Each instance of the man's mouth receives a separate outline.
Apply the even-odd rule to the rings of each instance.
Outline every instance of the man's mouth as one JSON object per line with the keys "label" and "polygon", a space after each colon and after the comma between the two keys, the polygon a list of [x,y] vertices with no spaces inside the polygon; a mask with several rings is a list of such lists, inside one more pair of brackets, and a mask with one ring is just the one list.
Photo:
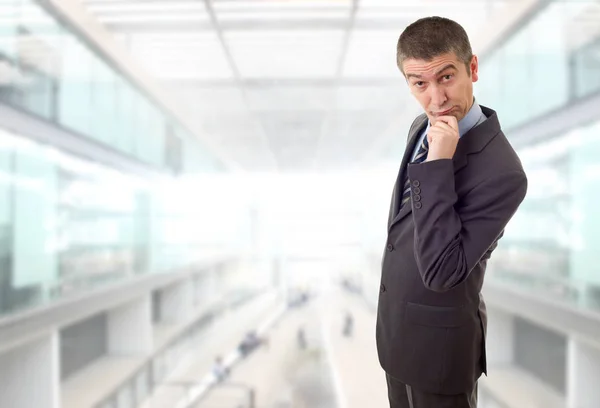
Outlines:
{"label": "man's mouth", "polygon": [[448,114],[455,108],[451,108],[444,111],[438,112],[433,112],[433,115],[436,116],[443,116]]}

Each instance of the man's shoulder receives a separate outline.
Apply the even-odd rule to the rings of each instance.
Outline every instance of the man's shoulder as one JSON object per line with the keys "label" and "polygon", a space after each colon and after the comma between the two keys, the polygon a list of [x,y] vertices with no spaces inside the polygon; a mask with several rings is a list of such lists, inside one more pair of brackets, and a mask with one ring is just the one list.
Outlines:
{"label": "man's shoulder", "polygon": [[414,129],[425,124],[428,119],[426,113],[422,113],[416,117],[413,121],[412,126],[411,124],[410,131],[416,130]]}
{"label": "man's shoulder", "polygon": [[424,126],[428,119],[427,115],[424,113],[422,113],[415,118],[409,129],[407,137],[407,142],[409,141],[411,137],[417,130],[423,126]]}
{"label": "man's shoulder", "polygon": [[518,154],[502,130],[498,129],[495,133],[494,137],[491,140],[479,153],[475,155],[478,159],[472,159],[468,162],[476,167],[479,166],[481,170],[476,171],[485,174],[500,174],[511,173],[517,171],[524,172],[523,166]]}

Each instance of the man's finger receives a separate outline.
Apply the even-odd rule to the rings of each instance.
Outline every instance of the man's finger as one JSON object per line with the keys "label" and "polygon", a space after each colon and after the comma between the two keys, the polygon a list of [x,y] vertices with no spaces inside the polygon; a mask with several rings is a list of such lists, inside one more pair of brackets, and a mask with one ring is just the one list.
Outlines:
{"label": "man's finger", "polygon": [[431,138],[437,136],[441,136],[448,132],[440,128],[437,128],[432,126],[429,130],[427,134],[428,140],[431,141]]}
{"label": "man's finger", "polygon": [[432,129],[437,128],[444,131],[448,131],[454,133],[456,132],[456,129],[455,129],[450,125],[444,122],[440,121],[436,121],[436,123],[430,128]]}
{"label": "man's finger", "polygon": [[437,121],[440,121],[447,124],[452,128],[457,131],[458,131],[458,123],[457,119],[453,116],[439,116],[441,117],[437,117]]}
{"label": "man's finger", "polygon": [[452,128],[445,124],[443,126],[433,126],[429,129],[428,134],[428,136],[439,137],[446,137],[455,135],[456,133]]}

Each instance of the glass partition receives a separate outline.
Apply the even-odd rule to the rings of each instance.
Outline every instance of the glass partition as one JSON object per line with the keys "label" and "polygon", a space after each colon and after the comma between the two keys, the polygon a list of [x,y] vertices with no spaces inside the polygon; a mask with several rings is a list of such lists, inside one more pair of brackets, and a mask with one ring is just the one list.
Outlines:
{"label": "glass partition", "polygon": [[184,181],[174,177],[147,179],[83,160],[55,149],[12,134],[0,128],[0,315],[44,304],[86,290],[121,281],[137,275],[181,270],[213,255],[227,253],[240,244],[239,237],[244,236],[246,223],[245,202],[233,203],[231,212],[222,210],[219,181],[206,183],[201,178]]}
{"label": "glass partition", "polygon": [[498,46],[480,56],[480,71],[481,81],[476,84],[475,92],[479,102],[498,111],[503,127],[509,130],[582,98],[600,91],[600,32],[594,19],[585,19],[586,14],[593,13],[597,6],[591,2],[572,0],[551,0],[546,5],[518,30],[513,33]]}
{"label": "glass partition", "polygon": [[520,154],[529,179],[529,191],[521,207],[507,228],[506,233],[490,262],[489,278],[516,285],[545,295],[551,293],[554,297],[578,306],[600,310],[600,266],[597,249],[600,244],[600,213],[597,206],[600,201],[600,166],[597,159],[600,152],[600,121],[550,138],[541,143],[522,149]]}
{"label": "glass partition", "polygon": [[[222,166],[191,133],[183,129],[173,118],[151,99],[128,78],[106,62],[103,56],[97,52],[69,27],[59,21],[35,0],[4,0],[0,5],[0,101],[43,118],[154,166],[185,172],[187,166],[197,168],[199,164],[210,171],[220,171]],[[172,155],[172,144],[189,144],[190,150],[184,164],[182,155]]]}

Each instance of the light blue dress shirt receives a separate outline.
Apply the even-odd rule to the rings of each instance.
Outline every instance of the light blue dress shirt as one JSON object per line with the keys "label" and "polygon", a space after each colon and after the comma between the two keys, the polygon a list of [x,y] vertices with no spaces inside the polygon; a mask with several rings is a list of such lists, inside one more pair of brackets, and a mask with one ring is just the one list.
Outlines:
{"label": "light blue dress shirt", "polygon": [[[467,115],[458,122],[459,130],[459,136],[461,137],[465,134],[470,130],[481,123],[487,119],[483,113],[478,103],[474,100],[473,104]],[[416,143],[414,151],[410,162],[414,161],[422,142],[427,134],[430,127],[430,123],[429,120],[426,127],[419,137],[418,143]]]}

